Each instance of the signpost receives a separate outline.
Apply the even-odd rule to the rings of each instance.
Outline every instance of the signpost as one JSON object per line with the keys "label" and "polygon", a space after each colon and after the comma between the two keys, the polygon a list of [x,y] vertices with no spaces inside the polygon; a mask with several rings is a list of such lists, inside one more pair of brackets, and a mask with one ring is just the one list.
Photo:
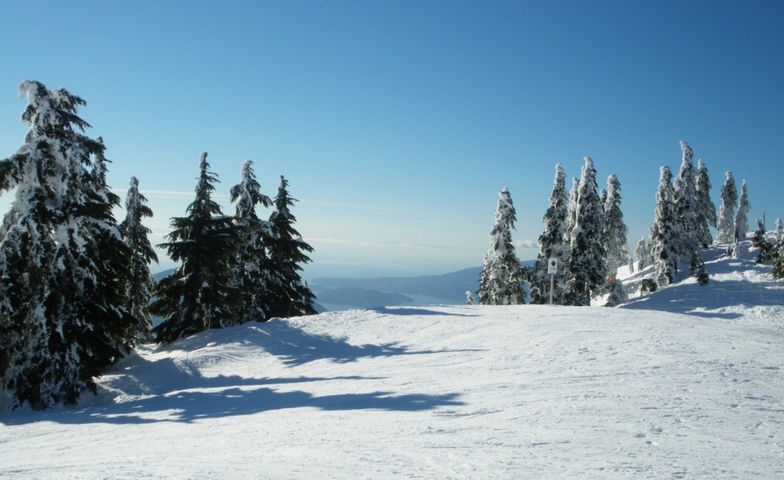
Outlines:
{"label": "signpost", "polygon": [[557,272],[558,264],[558,258],[550,258],[548,261],[548,272],[551,278],[550,293],[550,305],[554,304],[553,303],[554,277]]}

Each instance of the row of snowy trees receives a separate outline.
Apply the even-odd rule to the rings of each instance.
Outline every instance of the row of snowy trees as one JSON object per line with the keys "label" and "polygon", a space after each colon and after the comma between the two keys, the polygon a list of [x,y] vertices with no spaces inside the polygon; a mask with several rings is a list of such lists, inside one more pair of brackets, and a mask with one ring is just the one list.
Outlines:
{"label": "row of snowy trees", "polygon": [[[515,253],[510,231],[514,228],[515,213],[510,194],[506,188],[499,195],[495,224],[490,235],[490,247],[485,257],[478,294],[480,304],[520,304],[526,302],[524,282],[530,282],[531,301],[536,304],[549,302],[552,282],[553,303],[571,305],[590,305],[591,293],[603,288],[612,288],[616,269],[630,262],[626,241],[627,230],[621,210],[620,183],[615,175],[609,176],[607,190],[598,191],[596,172],[591,158],[586,156],[580,179],[574,178],[571,193],[566,190],[566,176],[561,164],[557,165],[550,205],[544,215],[545,230],[539,238],[540,251],[533,269],[523,267]],[[557,272],[552,279],[548,273],[548,264],[551,260],[557,264]]]}
{"label": "row of snowy trees", "polygon": [[[300,264],[310,262],[306,252],[313,251],[294,228],[295,218],[289,209],[295,201],[288,193],[288,182],[281,176],[277,196],[272,200],[261,192],[250,160],[242,165],[241,182],[230,189],[231,201],[237,203],[235,216],[226,216],[210,196],[218,177],[209,171],[206,152],[200,157],[200,174],[197,182],[195,199],[187,208],[188,217],[172,218],[173,231],[167,235],[169,242],[162,244],[170,258],[180,264],[176,270],[158,283],[153,292],[156,297],[148,311],[165,319],[152,330],[156,342],[170,343],[182,337],[206,330],[225,327],[250,321],[264,321],[273,317],[289,317],[316,313],[313,304],[315,297],[299,275]],[[256,205],[275,207],[269,221],[261,220],[256,213]]]}
{"label": "row of snowy trees", "polygon": [[[521,284],[525,280],[530,284],[531,302],[540,304],[550,302],[565,305],[590,305],[592,295],[609,293],[608,305],[615,305],[627,299],[623,284],[616,278],[618,268],[627,264],[633,272],[634,264],[627,246],[627,230],[621,209],[621,185],[616,175],[608,176],[606,190],[599,191],[592,159],[586,156],[580,178],[574,178],[570,192],[566,188],[566,176],[561,165],[557,165],[549,206],[542,218],[546,228],[538,240],[539,252],[533,269],[523,268],[515,254],[510,232],[514,228],[515,214],[510,194],[506,188],[500,193],[495,224],[490,235],[490,248],[486,254],[478,292],[480,304],[525,304],[525,292]],[[661,167],[653,223],[649,232],[649,241],[640,240],[635,251],[638,270],[653,265],[656,284],[665,285],[672,283],[682,264],[688,262],[690,271],[702,286],[708,282],[708,274],[699,252],[712,244],[711,227],[718,229],[717,242],[729,244],[743,240],[748,230],[748,213],[751,209],[744,180],[739,198],[732,173],[727,171],[718,216],[710,195],[711,185],[706,165],[700,159],[695,169],[693,162],[693,152],[686,142],[681,142],[682,160],[678,175],[674,179],[669,166]],[[784,249],[771,244],[768,249],[771,253],[767,258],[782,259],[781,273],[784,277]],[[557,273],[550,277],[548,264],[555,262]]]}
{"label": "row of snowy trees", "polygon": [[[96,391],[94,378],[138,343],[151,339],[165,344],[198,331],[248,321],[313,313],[313,295],[299,277],[300,264],[310,261],[305,252],[313,251],[294,229],[295,218],[289,210],[293,203],[283,176],[275,200],[261,194],[250,162],[243,163],[241,182],[231,189],[231,199],[237,202],[236,216],[226,216],[210,197],[218,178],[210,172],[206,154],[202,154],[195,200],[188,206],[186,217],[172,218],[172,231],[162,246],[179,267],[157,285],[148,268],[157,259],[142,221],[153,214],[133,177],[126,201],[126,219],[118,224],[112,212],[121,202],[106,184],[107,162],[103,140],[89,138],[82,132],[90,126],[76,114],[85,101],[63,89],[49,90],[39,82],[27,81],[20,84],[20,92],[29,102],[21,118],[29,127],[23,143],[14,155],[0,162],[0,192],[15,189],[15,197],[0,227],[0,381],[13,409],[26,403],[36,409],[47,408],[59,403],[75,403],[83,391]],[[259,219],[256,206],[275,206],[269,221]],[[150,312],[165,317],[162,323],[152,330]]]}

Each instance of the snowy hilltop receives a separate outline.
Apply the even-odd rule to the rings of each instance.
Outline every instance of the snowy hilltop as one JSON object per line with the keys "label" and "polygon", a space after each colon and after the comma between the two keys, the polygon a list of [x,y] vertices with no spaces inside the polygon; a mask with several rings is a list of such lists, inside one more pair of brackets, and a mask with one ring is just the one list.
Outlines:
{"label": "snowy hilltop", "polygon": [[0,476],[19,478],[258,478],[281,479],[340,478],[783,478],[784,470],[784,285],[772,280],[770,266],[756,266],[749,248],[738,248],[738,258],[724,258],[719,248],[706,251],[705,263],[712,275],[706,287],[687,276],[658,291],[640,296],[635,292],[648,272],[622,275],[631,299],[620,308],[548,306],[419,306],[340,311],[206,331],[167,345],[142,345],[98,379],[99,395],[85,394],[78,405],[37,412],[27,408],[0,414]]}

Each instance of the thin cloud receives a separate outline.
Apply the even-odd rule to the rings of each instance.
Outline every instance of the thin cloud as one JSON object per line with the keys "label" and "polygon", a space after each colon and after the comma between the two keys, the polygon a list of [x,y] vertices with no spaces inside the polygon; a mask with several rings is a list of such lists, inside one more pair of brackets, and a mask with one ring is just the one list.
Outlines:
{"label": "thin cloud", "polygon": [[365,248],[402,248],[423,250],[433,248],[428,246],[402,243],[387,243],[352,240],[329,238],[309,238],[306,240],[310,243],[325,243],[349,245],[357,246]]}
{"label": "thin cloud", "polygon": [[519,240],[514,242],[517,247],[526,248],[532,248],[537,249],[539,248],[538,243],[537,241],[531,240]]}
{"label": "thin cloud", "polygon": [[303,199],[299,202],[303,205],[314,205],[355,210],[377,211],[412,214],[411,213],[433,216],[437,218],[441,218],[449,216],[454,216],[463,218],[468,217],[484,218],[487,215],[471,212],[443,210],[435,210],[411,208],[402,207],[391,205],[383,205],[368,203],[341,202],[307,199]]}

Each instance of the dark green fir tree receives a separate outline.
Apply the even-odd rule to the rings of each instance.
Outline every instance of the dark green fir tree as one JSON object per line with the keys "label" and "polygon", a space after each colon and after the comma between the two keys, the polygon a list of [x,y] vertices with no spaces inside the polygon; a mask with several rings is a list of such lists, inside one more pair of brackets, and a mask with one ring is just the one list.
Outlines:
{"label": "dark green fir tree", "polygon": [[139,192],[139,182],[136,177],[132,177],[125,201],[126,219],[119,225],[123,239],[130,250],[130,263],[131,276],[126,286],[127,307],[136,321],[128,335],[129,338],[134,338],[141,343],[150,340],[150,332],[152,328],[152,321],[147,309],[149,305],[155,285],[155,281],[151,274],[149,266],[153,262],[158,263],[157,255],[150,242],[147,235],[152,231],[142,224],[143,220],[153,216],[152,210],[146,204],[148,199]]}
{"label": "dark green fir tree", "polygon": [[270,217],[273,234],[270,239],[269,249],[270,269],[269,287],[270,293],[270,303],[267,317],[289,317],[309,315],[317,313],[313,306],[316,297],[301,277],[302,265],[311,261],[305,252],[313,252],[313,248],[303,240],[299,233],[294,227],[296,220],[290,209],[297,200],[291,197],[288,192],[288,181],[281,175],[277,194],[274,200],[274,210]]}
{"label": "dark green fir tree", "polygon": [[209,171],[206,152],[200,158],[200,172],[195,191],[195,199],[187,208],[187,217],[173,217],[171,224],[173,230],[167,236],[169,242],[162,244],[171,260],[180,264],[176,270],[157,284],[154,293],[158,298],[150,305],[150,312],[164,318],[163,322],[153,329],[156,342],[167,344],[199,332],[237,324],[237,310],[242,300],[241,292],[231,281],[231,263],[238,250],[238,233],[231,216],[223,215],[220,206],[210,198],[218,177]]}

